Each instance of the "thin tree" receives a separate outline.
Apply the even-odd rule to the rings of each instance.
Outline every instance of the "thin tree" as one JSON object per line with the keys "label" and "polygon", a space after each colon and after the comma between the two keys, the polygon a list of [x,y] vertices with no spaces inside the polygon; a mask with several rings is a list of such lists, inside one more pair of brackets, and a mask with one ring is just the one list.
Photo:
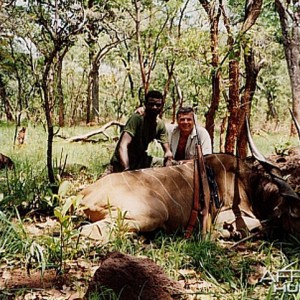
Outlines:
{"label": "thin tree", "polygon": [[[296,119],[300,124],[300,64],[299,66],[300,58],[300,36],[299,32],[300,20],[300,6],[299,1],[287,1],[275,0],[275,6],[279,16],[282,32],[284,50],[291,84],[292,98],[292,110]],[[296,134],[296,129],[292,126],[291,134]]]}
{"label": "thin tree", "polygon": [[39,26],[40,31],[38,35],[32,35],[31,40],[36,46],[42,56],[44,63],[41,82],[43,107],[45,114],[47,126],[47,166],[49,181],[51,184],[55,184],[55,179],[52,162],[54,130],[54,123],[53,119],[55,103],[55,99],[57,95],[57,90],[53,89],[52,78],[51,73],[55,66],[61,66],[61,62],[57,63],[56,59],[63,59],[66,49],[73,45],[75,36],[80,33],[85,22],[84,13],[83,9],[79,6],[77,1],[62,1],[57,0],[53,1],[45,1],[43,2],[29,1],[27,5],[27,10],[35,17],[31,19]]}
{"label": "thin tree", "polygon": [[[241,101],[239,93],[240,87],[240,81],[239,77],[240,69],[241,47],[245,38],[245,35],[250,28],[254,25],[261,12],[263,0],[258,0],[256,1],[246,1],[244,20],[241,29],[238,33],[236,39],[233,38],[233,34],[231,30],[231,25],[225,11],[224,6],[222,6],[222,12],[226,29],[228,34],[228,45],[230,50],[229,69],[229,86],[228,109],[229,114],[226,139],[225,144],[225,153],[234,153],[237,141],[242,132],[241,129],[245,124],[246,111],[249,115],[250,111],[242,109],[243,105]],[[237,149],[243,156],[246,151],[247,153],[246,145],[241,142],[240,145],[245,147],[245,149]],[[249,72],[245,76],[251,76],[255,73]],[[255,90],[256,85],[255,83],[254,89]],[[246,137],[240,137],[243,139]]]}
{"label": "thin tree", "polygon": [[85,26],[85,40],[88,46],[89,56],[89,68],[88,77],[87,94],[86,117],[86,124],[95,121],[99,121],[100,112],[99,109],[99,69],[103,59],[112,49],[116,48],[119,43],[124,40],[124,38],[120,38],[118,18],[120,13],[115,11],[111,5],[110,1],[104,1],[103,3],[93,0],[89,0],[87,4],[88,11],[87,16],[87,26]]}
{"label": "thin tree", "polygon": [[[138,61],[139,63],[141,77],[141,81],[142,85],[139,92],[140,98],[140,105],[142,105],[142,94],[141,89],[146,94],[150,88],[151,76],[156,64],[157,60],[158,51],[163,51],[159,46],[160,39],[163,33],[167,26],[170,16],[168,10],[166,9],[164,14],[164,18],[158,28],[154,31],[147,35],[147,39],[144,39],[144,45],[141,37],[142,33],[142,13],[146,13],[145,11],[148,4],[149,13],[150,14],[146,16],[149,22],[148,30],[152,31],[151,30],[153,15],[152,8],[153,4],[150,3],[146,4],[139,0],[134,0],[134,14],[130,14],[133,18],[135,23],[135,36],[137,48]],[[164,91],[164,98],[166,95],[166,91]],[[168,66],[175,66],[172,63]],[[169,69],[169,74],[173,72]]]}
{"label": "thin tree", "polygon": [[222,1],[219,1],[219,6],[218,4],[214,5],[210,2],[206,0],[199,0],[208,16],[210,25],[210,46],[212,55],[211,62],[212,69],[211,76],[212,93],[210,106],[206,115],[206,128],[211,136],[212,144],[214,143],[215,119],[215,115],[219,107],[220,99],[220,79],[221,75],[220,71],[219,50],[218,52],[219,43],[218,39],[219,31],[219,24],[221,13],[221,5]]}
{"label": "thin tree", "polygon": [[[220,97],[220,69],[222,64],[228,59],[228,74],[229,80],[228,94],[225,98],[227,102],[228,116],[228,120],[225,143],[225,152],[233,154],[236,147],[236,143],[241,135],[239,143],[239,152],[243,157],[247,151],[243,135],[245,116],[251,114],[249,110],[251,107],[247,101],[251,101],[256,85],[256,80],[257,74],[248,69],[246,72],[246,86],[244,98],[240,96],[240,64],[243,45],[247,31],[254,25],[261,11],[263,0],[251,1],[246,1],[244,16],[241,28],[235,36],[233,32],[233,25],[230,19],[227,15],[228,9],[223,0],[215,1],[199,0],[209,17],[212,59],[212,98],[207,117],[206,127],[213,138],[214,121],[214,117],[219,105]],[[219,63],[218,44],[218,36],[220,17],[222,17],[227,34],[227,43],[228,51],[221,63]],[[249,56],[252,60],[253,56]],[[249,57],[245,57],[248,61]]]}

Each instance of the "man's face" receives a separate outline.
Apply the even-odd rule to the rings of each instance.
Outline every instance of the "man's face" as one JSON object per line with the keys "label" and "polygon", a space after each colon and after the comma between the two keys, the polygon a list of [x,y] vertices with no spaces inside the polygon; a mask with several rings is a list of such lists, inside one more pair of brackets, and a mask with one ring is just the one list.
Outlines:
{"label": "man's face", "polygon": [[187,134],[191,133],[192,129],[193,131],[194,123],[194,119],[193,112],[189,112],[191,113],[181,114],[179,114],[177,118],[177,120],[178,126],[180,130],[180,132]]}
{"label": "man's face", "polygon": [[149,98],[146,104],[145,105],[146,110],[146,114],[150,115],[154,115],[157,116],[161,111],[163,107],[163,100],[161,99]]}

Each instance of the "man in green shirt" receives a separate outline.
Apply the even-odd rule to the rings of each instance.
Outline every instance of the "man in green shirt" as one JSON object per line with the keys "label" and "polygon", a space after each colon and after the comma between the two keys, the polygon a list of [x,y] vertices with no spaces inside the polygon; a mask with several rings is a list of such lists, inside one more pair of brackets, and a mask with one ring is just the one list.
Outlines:
{"label": "man in green shirt", "polygon": [[173,158],[168,141],[168,134],[165,125],[162,120],[157,118],[163,107],[163,97],[161,93],[157,91],[149,91],[145,97],[145,113],[142,115],[135,113],[130,117],[122,131],[120,139],[117,145],[106,174],[113,172],[119,172],[128,170],[132,170],[151,167],[152,157],[147,154],[147,151],[149,143],[156,139],[160,142],[164,151],[164,157],[165,165],[170,165]]}

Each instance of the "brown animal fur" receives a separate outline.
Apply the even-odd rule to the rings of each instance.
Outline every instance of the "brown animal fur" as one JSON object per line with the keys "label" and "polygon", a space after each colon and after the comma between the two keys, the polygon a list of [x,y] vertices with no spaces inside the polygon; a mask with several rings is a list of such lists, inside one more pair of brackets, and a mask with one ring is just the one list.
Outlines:
{"label": "brown animal fur", "polygon": [[26,129],[27,128],[23,127],[18,131],[17,138],[18,144],[20,145],[24,144],[26,135]]}
{"label": "brown animal fur", "polygon": [[[156,229],[163,229],[167,232],[173,232],[177,230],[186,228],[191,213],[193,198],[193,162],[182,165],[162,168],[146,169],[128,172],[112,174],[102,178],[81,192],[83,198],[81,203],[88,218],[95,223],[83,227],[83,234],[98,239],[109,238],[110,231],[119,216],[124,216],[124,226],[132,231],[152,231]],[[211,206],[211,219],[218,222],[219,215],[221,220],[220,227],[224,224],[224,211],[232,211],[229,215],[235,219],[236,211],[247,223],[248,219],[255,220],[254,228],[261,226],[258,220],[275,219],[279,227],[283,226],[287,232],[300,234],[300,216],[290,221],[291,215],[282,212],[297,209],[300,204],[300,200],[290,199],[286,200],[268,174],[264,175],[241,160],[231,155],[223,154],[213,154],[205,157],[206,165],[213,169],[218,187],[218,193],[222,206],[220,210],[216,209],[214,205]],[[280,215],[276,210],[279,203],[284,203],[286,207],[280,206]]]}
{"label": "brown animal fur", "polygon": [[14,164],[12,160],[8,157],[0,153],[0,169],[6,169],[4,168],[10,169],[10,170],[14,168]]}

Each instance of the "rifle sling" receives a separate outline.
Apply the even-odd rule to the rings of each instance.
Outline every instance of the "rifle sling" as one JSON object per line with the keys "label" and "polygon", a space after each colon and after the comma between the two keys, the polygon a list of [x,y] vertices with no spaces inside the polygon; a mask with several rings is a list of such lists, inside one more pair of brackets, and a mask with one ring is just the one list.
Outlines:
{"label": "rifle sling", "polygon": [[193,205],[188,224],[184,237],[186,238],[190,238],[191,236],[197,221],[198,216],[200,209],[200,189],[199,182],[200,184],[199,169],[198,161],[196,158],[194,161],[194,188]]}
{"label": "rifle sling", "polygon": [[209,219],[210,199],[210,189],[208,179],[206,172],[206,169],[203,155],[201,145],[198,144],[197,147],[198,160],[199,166],[201,183],[203,199],[203,204],[201,208],[201,218],[202,216],[201,222],[201,226],[202,236],[203,236],[208,232],[209,228],[208,229],[209,223]]}

